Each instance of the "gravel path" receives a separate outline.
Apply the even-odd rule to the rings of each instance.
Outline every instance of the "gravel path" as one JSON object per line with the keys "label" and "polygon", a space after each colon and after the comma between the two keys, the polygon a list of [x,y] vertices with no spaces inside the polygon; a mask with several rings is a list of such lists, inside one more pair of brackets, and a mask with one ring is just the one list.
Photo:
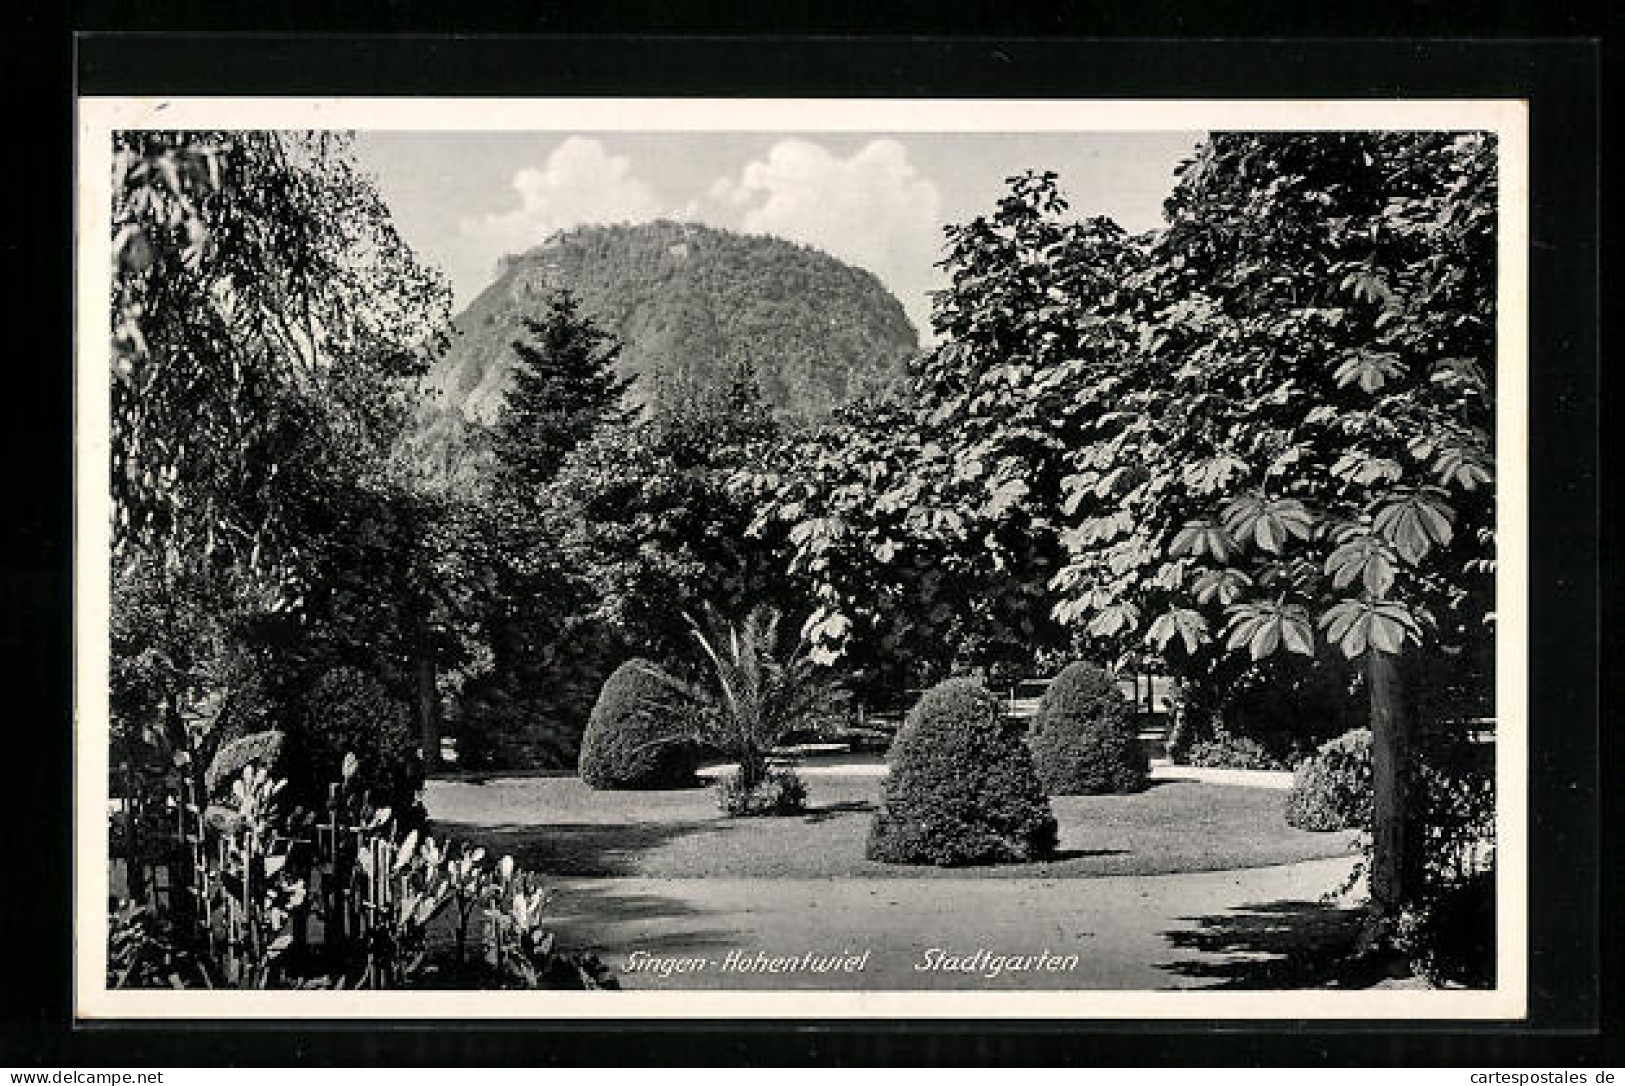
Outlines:
{"label": "gravel path", "polygon": [[1353,861],[1334,859],[1239,871],[1069,880],[1010,878],[997,880],[833,879],[566,879],[557,883],[552,922],[565,946],[594,948],[619,973],[623,987],[643,989],[1036,989],[1055,990],[1330,986],[1337,970],[1316,966],[1317,953],[1351,939],[1358,914],[1322,899],[1346,880]]}

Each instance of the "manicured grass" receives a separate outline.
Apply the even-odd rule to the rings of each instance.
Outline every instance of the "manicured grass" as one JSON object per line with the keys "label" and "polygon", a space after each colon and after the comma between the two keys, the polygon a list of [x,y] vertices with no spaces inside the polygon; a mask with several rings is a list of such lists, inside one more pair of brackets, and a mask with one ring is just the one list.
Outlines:
{"label": "manicured grass", "polygon": [[808,776],[810,811],[798,817],[733,819],[719,815],[711,787],[649,792],[593,792],[574,778],[497,778],[482,783],[439,781],[431,783],[426,800],[438,834],[481,844],[496,855],[512,854],[521,865],[541,873],[578,876],[640,876],[660,878],[813,878],[828,877],[1078,878],[1102,875],[1137,875],[1250,868],[1350,854],[1352,835],[1308,833],[1285,825],[1282,792],[1181,781],[1160,782],[1144,793],[1129,796],[1061,797],[1052,800],[1061,831],[1058,858],[1041,863],[949,869],[875,863],[864,859],[865,836],[883,783],[871,777]]}

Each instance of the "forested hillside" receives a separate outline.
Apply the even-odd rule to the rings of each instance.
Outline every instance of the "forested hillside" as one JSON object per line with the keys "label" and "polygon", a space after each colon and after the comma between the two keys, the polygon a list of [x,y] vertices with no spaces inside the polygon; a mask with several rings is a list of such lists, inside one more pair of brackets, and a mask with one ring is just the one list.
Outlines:
{"label": "forested hillside", "polygon": [[522,318],[536,315],[559,288],[568,288],[580,300],[583,312],[624,343],[617,371],[637,378],[631,398],[642,406],[661,399],[674,386],[719,389],[746,363],[754,367],[766,400],[781,412],[812,418],[898,376],[918,339],[900,304],[873,275],[811,248],[767,236],[746,236],[692,224],[663,221],[632,226],[590,226],[561,233],[543,245],[505,261],[497,279],[456,318],[453,342],[430,376],[445,405],[488,422],[500,404]]}

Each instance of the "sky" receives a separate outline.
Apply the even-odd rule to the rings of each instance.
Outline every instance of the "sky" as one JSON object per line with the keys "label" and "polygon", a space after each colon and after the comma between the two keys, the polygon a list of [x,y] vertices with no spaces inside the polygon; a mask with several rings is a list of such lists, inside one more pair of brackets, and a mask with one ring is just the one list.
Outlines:
{"label": "sky", "polygon": [[809,244],[874,273],[897,296],[924,339],[929,337],[929,291],[942,286],[939,260],[943,226],[990,212],[1005,189],[1004,178],[1029,168],[1056,171],[1076,217],[1107,215],[1133,233],[1156,227],[1178,163],[1190,154],[1201,133],[888,133],[629,132],[362,132],[355,143],[362,166],[374,175],[406,242],[448,274],[459,310],[495,278],[499,258],[534,247],[555,231],[585,224],[634,223],[669,217]]}

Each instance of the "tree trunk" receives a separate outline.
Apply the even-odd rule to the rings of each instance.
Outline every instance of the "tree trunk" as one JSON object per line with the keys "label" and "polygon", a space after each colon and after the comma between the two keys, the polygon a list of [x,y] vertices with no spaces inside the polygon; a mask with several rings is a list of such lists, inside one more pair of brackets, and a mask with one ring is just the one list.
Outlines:
{"label": "tree trunk", "polygon": [[441,765],[441,727],[436,662],[431,649],[426,645],[421,652],[416,668],[416,701],[420,738],[426,770],[432,771]]}
{"label": "tree trunk", "polygon": [[753,793],[765,780],[767,775],[767,762],[765,753],[751,746],[741,752],[740,765],[740,785],[747,794]]}
{"label": "tree trunk", "polygon": [[1373,785],[1372,831],[1372,860],[1369,875],[1373,914],[1382,919],[1395,918],[1412,891],[1413,845],[1408,832],[1409,738],[1401,703],[1395,658],[1373,648],[1368,650],[1366,674],[1369,694]]}

